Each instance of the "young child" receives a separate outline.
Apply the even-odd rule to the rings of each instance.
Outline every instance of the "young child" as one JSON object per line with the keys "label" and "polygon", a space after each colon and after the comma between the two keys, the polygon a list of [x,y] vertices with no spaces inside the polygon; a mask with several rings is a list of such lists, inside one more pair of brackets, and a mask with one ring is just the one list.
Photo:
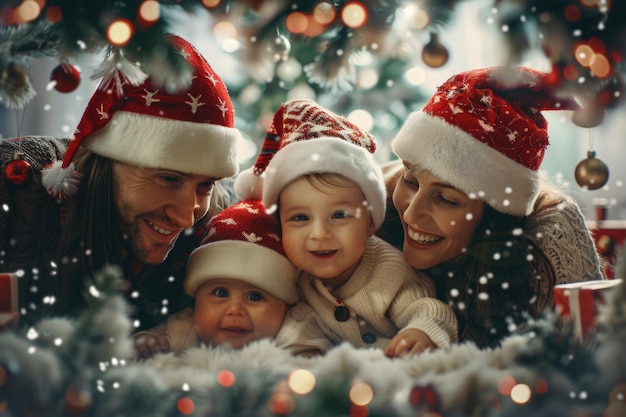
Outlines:
{"label": "young child", "polygon": [[255,340],[275,337],[284,319],[288,306],[296,303],[295,268],[285,256],[282,247],[279,223],[275,217],[268,214],[259,200],[244,200],[225,209],[211,219],[209,233],[202,246],[193,251],[189,259],[184,285],[185,293],[195,297],[195,306],[170,316],[166,322],[146,332],[134,334],[135,346],[138,358],[148,358],[159,352],[181,353],[188,348],[206,345],[228,345],[236,350]]}
{"label": "young child", "polygon": [[284,250],[291,262],[300,270],[297,285],[302,301],[290,310],[277,337],[277,343],[297,354],[323,353],[345,340],[358,347],[381,347],[388,357],[396,357],[438,347],[445,348],[457,340],[457,322],[451,307],[436,299],[432,281],[425,275],[415,272],[404,260],[401,252],[373,235],[384,219],[386,195],[382,174],[372,156],[376,147],[374,137],[345,119],[326,110],[310,100],[295,100],[283,104],[275,114],[259,156],[252,171],[245,171],[235,179],[235,190],[241,198],[261,197],[269,211],[277,211],[281,224]]}

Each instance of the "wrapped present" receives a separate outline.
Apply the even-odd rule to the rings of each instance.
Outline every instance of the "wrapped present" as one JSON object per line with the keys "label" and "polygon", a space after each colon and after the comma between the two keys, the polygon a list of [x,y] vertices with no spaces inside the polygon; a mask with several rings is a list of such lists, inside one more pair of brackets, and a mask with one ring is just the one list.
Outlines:
{"label": "wrapped present", "polygon": [[612,279],[608,280],[587,281],[556,285],[554,288],[554,295],[556,310],[561,317],[568,318],[572,320],[574,334],[578,340],[583,340],[594,328],[596,324],[596,318],[598,310],[598,306],[604,304],[606,293],[616,286],[621,284],[622,279]]}
{"label": "wrapped present", "polygon": [[5,313],[18,311],[18,275],[14,273],[0,273],[0,312]]}
{"label": "wrapped present", "polygon": [[18,294],[18,275],[14,273],[4,273],[0,272],[0,330],[16,327],[19,315]]}

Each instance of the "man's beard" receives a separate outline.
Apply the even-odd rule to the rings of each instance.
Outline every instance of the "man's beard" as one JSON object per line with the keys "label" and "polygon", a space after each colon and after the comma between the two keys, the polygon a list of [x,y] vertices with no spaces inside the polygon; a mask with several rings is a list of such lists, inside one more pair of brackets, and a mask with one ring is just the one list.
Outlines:
{"label": "man's beard", "polygon": [[[142,239],[141,229],[139,223],[145,221],[142,218],[130,223],[122,219],[121,224],[123,232],[123,239],[127,247],[134,255],[137,259],[146,264],[157,265],[163,262],[171,251],[172,250],[177,239],[176,239],[168,245],[160,245],[157,247],[150,247],[146,245]],[[154,259],[154,255],[158,250],[163,254],[158,259]]]}

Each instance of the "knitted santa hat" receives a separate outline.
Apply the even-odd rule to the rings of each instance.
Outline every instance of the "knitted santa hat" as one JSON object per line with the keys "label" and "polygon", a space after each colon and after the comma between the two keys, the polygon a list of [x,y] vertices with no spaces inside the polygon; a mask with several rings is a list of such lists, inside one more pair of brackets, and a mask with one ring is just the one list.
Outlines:
{"label": "knitted santa hat", "polygon": [[386,193],[382,172],[373,157],[376,147],[375,139],[371,134],[355,125],[346,119],[327,110],[310,100],[299,99],[286,102],[277,110],[267,131],[261,151],[253,167],[240,173],[235,181],[235,191],[240,198],[262,198],[264,205],[271,211],[275,211],[280,193],[289,183],[305,175],[317,173],[330,173],[342,175],[357,184],[363,192],[376,229],[382,224],[385,215]]}
{"label": "knitted santa hat", "polygon": [[212,279],[223,278],[240,280],[258,287],[266,291],[289,304],[295,303],[298,299],[295,283],[295,267],[286,257],[283,250],[279,223],[275,216],[268,214],[259,200],[244,200],[223,210],[211,219],[209,234],[201,246],[194,250],[189,257],[184,287],[187,294],[194,296],[201,285]]}
{"label": "knitted santa hat", "polygon": [[530,214],[539,191],[539,169],[549,142],[546,122],[540,110],[574,109],[578,106],[573,100],[557,98],[546,82],[546,74],[527,68],[496,67],[465,72],[452,77],[440,86],[421,111],[412,113],[392,142],[392,148],[398,157],[404,161],[418,166],[469,195],[475,195],[500,212],[521,216]]}
{"label": "knitted santa hat", "polygon": [[233,108],[226,86],[208,63],[190,43],[176,35],[166,34],[166,39],[187,61],[191,70],[191,82],[188,88],[174,92],[168,92],[165,87],[158,86],[149,76],[137,85],[126,79],[114,86],[110,77],[103,78],[88,104],[79,123],[62,162],[58,161],[44,170],[43,181],[50,194],[58,198],[63,198],[75,194],[78,181],[73,171],[72,160],[80,145],[99,155],[123,162],[143,167],[168,169],[220,178],[232,176],[237,174],[236,143],[241,134],[234,127],[234,115]]}

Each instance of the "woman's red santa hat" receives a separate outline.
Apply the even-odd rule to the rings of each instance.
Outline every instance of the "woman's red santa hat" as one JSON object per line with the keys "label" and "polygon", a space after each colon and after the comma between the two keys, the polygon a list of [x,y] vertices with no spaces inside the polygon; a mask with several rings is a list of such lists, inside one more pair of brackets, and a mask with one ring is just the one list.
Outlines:
{"label": "woman's red santa hat", "polygon": [[469,195],[474,195],[500,212],[520,216],[530,215],[539,192],[539,169],[549,142],[546,119],[541,114],[542,110],[576,109],[577,105],[572,99],[557,98],[546,81],[547,74],[527,68],[496,67],[465,72],[453,76],[442,85],[420,111],[411,114],[392,142],[392,149],[400,159],[425,170]]}
{"label": "woman's red santa hat", "polygon": [[234,176],[238,171],[238,163],[236,159],[236,148],[240,133],[234,126],[234,111],[226,86],[204,58],[188,41],[174,34],[166,34],[166,39],[188,62],[191,72],[191,84],[187,87],[173,92],[154,80],[160,75],[143,77],[139,84],[125,78],[114,84],[109,76],[104,78],[88,103],[62,161],[58,161],[43,171],[41,179],[51,195],[61,199],[76,194],[80,173],[75,173],[72,161],[79,147],[85,147],[96,154],[133,165],[150,168],[161,168],[220,178]]}

